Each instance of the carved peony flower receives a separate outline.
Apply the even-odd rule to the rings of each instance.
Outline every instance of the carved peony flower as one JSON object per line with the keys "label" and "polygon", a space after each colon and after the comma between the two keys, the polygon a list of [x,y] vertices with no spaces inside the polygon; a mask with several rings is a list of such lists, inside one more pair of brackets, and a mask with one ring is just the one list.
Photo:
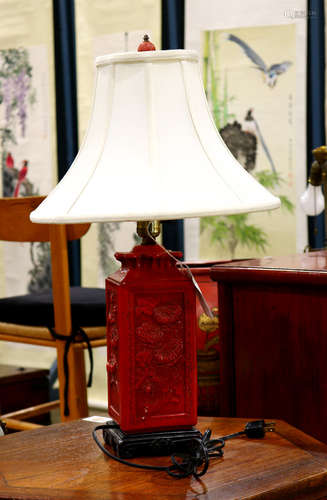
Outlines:
{"label": "carved peony flower", "polygon": [[182,313],[182,309],[181,306],[174,304],[164,304],[162,305],[158,305],[158,306],[154,308],[153,314],[154,318],[158,323],[162,324],[173,323],[177,321],[180,317]]}
{"label": "carved peony flower", "polygon": [[153,321],[145,321],[147,322],[143,322],[140,326],[136,328],[136,333],[138,337],[142,342],[153,345],[153,344],[157,344],[162,338],[164,334],[164,333],[160,327],[152,322]]}
{"label": "carved peony flower", "polygon": [[171,338],[167,343],[154,353],[154,358],[157,363],[161,365],[174,365],[179,359],[183,353],[183,349],[184,345],[182,339]]}

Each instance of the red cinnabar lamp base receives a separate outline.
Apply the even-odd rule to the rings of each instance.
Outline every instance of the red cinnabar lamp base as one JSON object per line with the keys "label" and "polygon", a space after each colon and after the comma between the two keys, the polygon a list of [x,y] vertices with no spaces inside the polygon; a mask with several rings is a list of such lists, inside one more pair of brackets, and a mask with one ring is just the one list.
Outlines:
{"label": "red cinnabar lamp base", "polygon": [[[130,253],[119,253],[115,256],[122,264],[121,269],[106,280],[107,307],[107,335],[108,357],[107,363],[108,383],[108,413],[119,426],[124,435],[132,435],[163,431],[191,430],[197,421],[197,387],[196,354],[195,292],[191,280],[178,269],[174,261],[161,246],[154,244],[137,245]],[[113,436],[115,443],[119,439]]]}

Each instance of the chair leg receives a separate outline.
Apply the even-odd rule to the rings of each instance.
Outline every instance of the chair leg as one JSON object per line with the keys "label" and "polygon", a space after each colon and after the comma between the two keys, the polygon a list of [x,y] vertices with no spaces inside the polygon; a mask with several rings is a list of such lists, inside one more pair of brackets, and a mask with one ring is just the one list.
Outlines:
{"label": "chair leg", "polygon": [[64,359],[64,355],[65,343],[59,340],[58,339],[57,344],[58,372],[61,422],[83,418],[88,416],[87,394],[84,355],[84,351],[80,348],[76,348],[72,345],[69,350],[68,357],[69,375],[68,398],[69,416],[64,415],[65,402],[64,393],[65,386]]}

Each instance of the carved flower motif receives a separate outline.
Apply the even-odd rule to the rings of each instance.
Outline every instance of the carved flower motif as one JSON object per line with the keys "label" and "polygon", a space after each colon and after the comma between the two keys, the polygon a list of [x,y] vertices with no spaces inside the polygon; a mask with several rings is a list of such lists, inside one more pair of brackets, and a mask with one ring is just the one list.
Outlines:
{"label": "carved flower motif", "polygon": [[163,304],[165,305],[160,305],[154,308],[153,315],[155,320],[160,324],[175,323],[182,313],[182,309],[181,306],[174,304]]}
{"label": "carved flower motif", "polygon": [[158,301],[157,300],[150,297],[146,297],[148,298],[139,298],[137,301],[136,312],[136,316],[139,316],[143,314],[150,316],[152,315],[153,311],[153,309],[156,305]]}
{"label": "carved flower motif", "polygon": [[114,347],[118,345],[119,337],[118,333],[118,329],[117,326],[112,326],[110,330],[110,341],[112,346]]}
{"label": "carved flower motif", "polygon": [[113,372],[117,367],[117,359],[114,353],[111,353],[108,362],[108,367],[110,372]]}
{"label": "carved flower motif", "polygon": [[157,344],[162,338],[164,334],[164,333],[159,326],[150,321],[145,321],[147,322],[143,322],[140,326],[136,328],[136,333],[139,338],[145,343],[153,345],[153,344]]}
{"label": "carved flower motif", "polygon": [[158,364],[165,365],[174,365],[183,353],[183,343],[182,339],[171,338],[165,345],[164,349],[162,348],[154,353],[154,358]]}
{"label": "carved flower motif", "polygon": [[152,357],[151,351],[141,351],[136,354],[136,358],[137,366],[141,367],[143,368],[148,366],[151,360],[151,355]]}

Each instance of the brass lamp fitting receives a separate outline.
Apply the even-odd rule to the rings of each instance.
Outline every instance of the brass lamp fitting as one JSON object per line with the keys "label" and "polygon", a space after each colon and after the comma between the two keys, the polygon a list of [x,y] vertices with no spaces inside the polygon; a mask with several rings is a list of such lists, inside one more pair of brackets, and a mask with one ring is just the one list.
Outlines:
{"label": "brass lamp fitting", "polygon": [[323,145],[313,150],[312,151],[314,157],[318,162],[320,164],[327,160],[327,146]]}
{"label": "brass lamp fitting", "polygon": [[315,160],[312,164],[310,171],[309,183],[315,186],[323,185],[326,181],[327,169],[327,146],[321,146],[316,148],[312,151]]}
{"label": "brass lamp fitting", "polygon": [[218,308],[213,306],[212,311],[212,312],[214,316],[211,318],[207,315],[204,313],[201,314],[198,320],[198,325],[201,330],[207,333],[210,333],[218,329],[219,324],[218,313]]}
{"label": "brass lamp fitting", "polygon": [[137,233],[142,239],[142,244],[144,245],[155,244],[155,238],[158,237],[161,231],[161,226],[160,221],[156,220],[157,221],[138,221],[137,224]]}
{"label": "brass lamp fitting", "polygon": [[323,174],[321,166],[317,160],[316,160],[311,164],[310,175],[308,181],[311,185],[315,186],[319,186],[321,185],[323,181],[322,176],[323,178]]}

